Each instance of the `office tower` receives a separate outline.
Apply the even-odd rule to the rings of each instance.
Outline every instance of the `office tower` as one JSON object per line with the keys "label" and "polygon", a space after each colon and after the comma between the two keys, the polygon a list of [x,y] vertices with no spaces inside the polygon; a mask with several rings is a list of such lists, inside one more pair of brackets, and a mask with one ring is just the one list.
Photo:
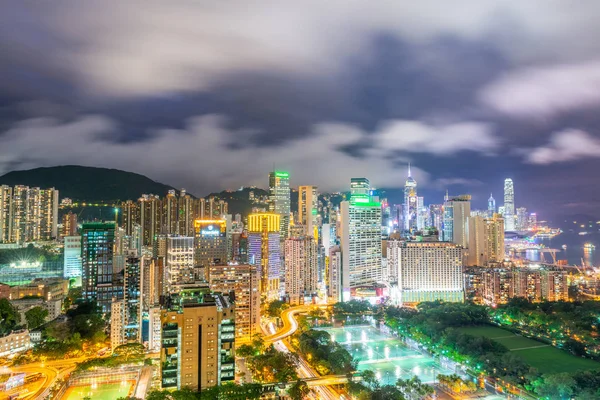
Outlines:
{"label": "office tower", "polygon": [[284,245],[285,275],[285,291],[291,305],[298,305],[304,303],[304,298],[316,294],[318,281],[318,247],[313,238],[308,236],[297,238],[289,238],[285,240]]}
{"label": "office tower", "polygon": [[434,301],[439,300],[451,302],[462,302],[464,298],[464,285],[462,269],[462,258],[463,250],[460,245],[444,242],[400,242],[397,247],[398,253],[397,261],[398,265],[393,267],[398,269],[398,286],[400,290],[401,301],[405,303],[417,303],[425,301]]}
{"label": "office tower", "polygon": [[248,265],[237,265],[214,265],[209,267],[210,287],[211,291],[228,295],[233,302],[235,310],[236,344],[250,341],[252,336],[260,332],[260,292],[259,288],[260,280],[260,275],[256,266]]}
{"label": "office tower", "polygon": [[417,197],[417,231],[423,232],[428,225],[429,219],[429,209],[424,206],[424,197]]}
{"label": "office tower", "polygon": [[169,236],[166,240],[166,292],[171,293],[174,287],[181,284],[194,282],[196,279],[194,266],[195,252],[194,238],[182,236]]}
{"label": "office tower", "polygon": [[282,240],[288,237],[290,221],[290,196],[289,173],[281,171],[274,171],[269,174],[269,191],[270,211],[280,215],[280,239]]}
{"label": "office tower", "polygon": [[175,190],[169,190],[167,194],[163,200],[162,209],[163,214],[162,219],[164,223],[162,227],[161,233],[172,234],[178,234],[179,226],[179,204],[177,196]]}
{"label": "office tower", "polygon": [[145,246],[153,246],[155,238],[161,231],[162,217],[160,196],[144,194],[138,201],[139,206],[140,224],[142,232],[142,244]]}
{"label": "office tower", "polygon": [[135,226],[140,224],[140,209],[137,203],[130,200],[121,203],[121,225],[125,230],[127,236],[133,235]]}
{"label": "office tower", "polygon": [[444,204],[443,215],[443,240],[451,242],[459,245],[466,249],[468,248],[468,242],[469,238],[468,231],[468,218],[471,212],[470,205],[471,195],[460,195],[462,196],[448,197]]}
{"label": "office tower", "polygon": [[280,236],[279,232],[281,226],[280,215],[276,213],[256,213],[248,215],[248,258],[249,264],[259,267],[261,278],[261,283],[260,287],[261,293],[269,297],[276,297],[279,291],[280,281],[281,260],[280,253]]}
{"label": "office tower", "polygon": [[198,391],[230,381],[235,379],[235,317],[234,308],[227,297],[221,295],[208,293],[205,289],[184,289],[180,293],[172,295],[161,316],[162,330],[161,363],[161,381],[163,389],[175,388],[179,389],[188,388],[194,391]]}
{"label": "office tower", "polygon": [[530,229],[536,229],[537,225],[537,214],[535,213],[531,213],[528,218],[528,224]]}
{"label": "office tower", "polygon": [[514,187],[512,179],[506,178],[504,185],[504,209],[505,231],[515,231],[515,218],[514,195]]}
{"label": "office tower", "polygon": [[312,236],[314,240],[318,242],[319,235],[318,222],[318,195],[316,186],[299,186],[298,191],[298,221],[304,228],[304,234],[307,236]]}
{"label": "office tower", "polygon": [[5,185],[0,185],[0,243],[7,243],[11,241],[12,237],[12,233],[13,205],[12,203],[13,191],[12,187]]}
{"label": "office tower", "polygon": [[326,281],[327,295],[329,300],[335,302],[342,301],[342,287],[341,280],[342,258],[341,250],[339,246],[333,246],[328,251],[328,258],[326,261],[326,269],[327,283]]}
{"label": "office tower", "polygon": [[492,218],[493,216],[496,212],[496,204],[495,200],[492,195],[493,194],[490,194],[490,198],[488,200],[488,218]]}
{"label": "office tower", "polygon": [[63,215],[62,220],[61,237],[76,236],[77,232],[77,215],[69,211],[68,213]]}
{"label": "office tower", "polygon": [[113,262],[115,239],[115,222],[108,222],[106,223],[84,223],[82,227],[82,277],[83,297],[88,300],[95,300],[103,312],[110,312],[111,304],[113,298],[121,299],[123,295],[122,290],[113,280]]}
{"label": "office tower", "polygon": [[341,202],[341,242],[343,266],[342,271],[342,289],[344,298],[350,296],[350,289],[366,286],[370,287],[383,279],[381,259],[382,248],[381,229],[381,203],[372,201],[368,195],[358,194],[351,196],[350,200]]}
{"label": "office tower", "polygon": [[516,229],[519,231],[523,231],[529,229],[527,209],[523,207],[521,207],[516,209]]}
{"label": "office tower", "polygon": [[371,188],[370,181],[366,178],[351,178],[350,188],[351,190],[351,196],[356,195],[369,196]]}
{"label": "office tower", "polygon": [[430,221],[431,225],[430,226],[436,229],[441,238],[443,230],[442,231],[443,225],[443,205],[439,204],[431,204],[429,207]]}
{"label": "office tower", "polygon": [[78,281],[81,281],[82,273],[82,249],[81,236],[66,236],[64,239],[64,278],[79,278]]}
{"label": "office tower", "polygon": [[196,248],[195,257],[195,266],[201,268],[204,273],[204,279],[209,279],[206,275],[209,266],[213,264],[219,264],[228,262],[228,246],[227,223],[226,219],[209,219],[205,220],[194,220],[195,234],[195,244]]}
{"label": "office tower", "polygon": [[403,204],[404,216],[403,220],[404,224],[404,230],[409,231],[413,231],[417,230],[418,199],[417,196],[417,183],[411,175],[410,164],[408,170],[408,176],[404,188],[404,202]]}

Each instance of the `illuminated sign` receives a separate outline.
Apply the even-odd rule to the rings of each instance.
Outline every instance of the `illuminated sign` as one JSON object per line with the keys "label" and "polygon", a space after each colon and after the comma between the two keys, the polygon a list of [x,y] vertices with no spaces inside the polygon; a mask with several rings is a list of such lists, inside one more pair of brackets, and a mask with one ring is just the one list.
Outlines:
{"label": "illuminated sign", "polygon": [[208,225],[206,229],[201,230],[201,234],[204,236],[219,236],[221,233],[219,229],[214,229],[216,228],[212,225]]}

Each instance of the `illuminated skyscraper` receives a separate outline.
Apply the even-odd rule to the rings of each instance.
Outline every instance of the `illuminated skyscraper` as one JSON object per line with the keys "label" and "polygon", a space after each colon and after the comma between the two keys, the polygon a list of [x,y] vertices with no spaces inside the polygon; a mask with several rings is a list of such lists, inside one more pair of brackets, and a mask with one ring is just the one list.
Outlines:
{"label": "illuminated skyscraper", "polygon": [[194,265],[195,250],[194,241],[194,237],[176,236],[171,236],[166,239],[166,284],[168,293],[173,292],[175,286],[187,283],[193,283],[196,279]]}
{"label": "illuminated skyscraper", "polygon": [[82,277],[83,297],[88,300],[95,300],[102,309],[103,312],[110,312],[111,305],[113,298],[121,299],[123,295],[123,288],[118,285],[114,280],[116,273],[113,267],[114,250],[115,242],[115,223],[111,222],[105,223],[84,223],[82,227]]}
{"label": "illuminated skyscraper", "polygon": [[1,185],[0,188],[0,243],[7,243],[11,241],[12,237],[13,201],[12,203],[13,192],[13,188],[9,186],[5,185]]}
{"label": "illuminated skyscraper", "polygon": [[270,211],[280,215],[280,234],[282,240],[288,237],[290,221],[290,192],[289,173],[282,171],[274,171],[269,173],[269,191]]}
{"label": "illuminated skyscraper", "polygon": [[462,196],[450,197],[446,196],[447,199],[444,204],[443,215],[443,241],[448,241],[460,245],[465,249],[468,248],[469,235],[468,232],[468,219],[471,213],[470,206],[471,195],[460,195]]}
{"label": "illuminated skyscraper", "polygon": [[498,214],[494,214],[492,218],[484,218],[480,216],[473,216],[469,217],[469,243],[467,263],[468,266],[486,266],[490,263],[497,263],[502,262],[504,255],[504,219]]}
{"label": "illuminated skyscraper", "polygon": [[408,231],[412,231],[417,230],[418,216],[419,207],[418,207],[417,184],[413,177],[412,179],[410,166],[409,164],[408,171],[408,175],[407,179],[405,183],[404,192],[404,202],[403,206],[404,214],[404,230]]}
{"label": "illuminated skyscraper", "polygon": [[142,240],[144,246],[152,246],[156,237],[161,231],[162,220],[161,201],[159,196],[149,194],[151,195],[144,194],[138,201],[139,206],[140,224],[142,231]]}
{"label": "illuminated skyscraper", "polygon": [[504,209],[505,231],[515,231],[515,218],[514,195],[514,187],[512,179],[506,178],[504,184]]}
{"label": "illuminated skyscraper", "polygon": [[196,249],[195,266],[202,268],[205,272],[205,279],[209,280],[206,274],[208,267],[212,264],[217,264],[226,263],[228,260],[227,243],[228,245],[227,230],[227,221],[224,219],[219,219],[209,220],[197,220],[194,222],[195,230],[195,243]]}
{"label": "illuminated skyscraper", "polygon": [[214,265],[209,267],[210,287],[211,291],[229,295],[234,304],[235,310],[236,344],[243,342],[249,342],[255,334],[259,333],[260,329],[260,292],[259,287],[260,279],[259,272],[256,266],[235,264],[233,265]]}
{"label": "illuminated skyscraper", "polygon": [[464,302],[464,285],[462,269],[462,247],[454,244],[442,242],[398,242],[397,267],[392,267],[398,270],[398,285],[401,295],[401,301],[405,303],[415,303],[439,300],[451,302]]}
{"label": "illuminated skyscraper", "polygon": [[316,186],[299,186],[298,191],[299,196],[298,199],[298,221],[304,228],[305,235],[313,237],[315,241],[318,241],[319,232],[318,227],[318,195]]}
{"label": "illuminated skyscraper", "polygon": [[303,304],[305,297],[313,295],[317,292],[318,276],[318,246],[312,237],[307,236],[299,238],[289,238],[285,240],[284,250],[285,252],[285,290],[291,305]]}
{"label": "illuminated skyscraper", "polygon": [[64,278],[77,278],[81,279],[82,273],[82,269],[81,236],[65,236],[64,239]]}
{"label": "illuminated skyscraper", "polygon": [[276,213],[257,213],[248,215],[248,258],[249,264],[254,265],[260,268],[261,283],[260,288],[263,295],[270,297],[275,297],[278,295],[280,283],[281,264],[280,221],[280,214]]}
{"label": "illuminated skyscraper", "polygon": [[62,220],[61,237],[71,236],[75,236],[77,233],[77,215],[69,211],[68,213],[63,215]]}
{"label": "illuminated skyscraper", "polygon": [[366,196],[370,195],[370,188],[371,190],[370,181],[366,178],[351,178],[351,196],[356,195],[361,195]]}
{"label": "illuminated skyscraper", "polygon": [[525,207],[521,207],[516,209],[516,229],[520,231],[523,231],[528,229],[529,225],[527,209]]}
{"label": "illuminated skyscraper", "polygon": [[491,218],[496,212],[496,204],[495,200],[492,195],[493,194],[490,194],[490,198],[488,200],[488,218]]}
{"label": "illuminated skyscraper", "polygon": [[344,301],[351,296],[350,290],[360,287],[370,287],[383,280],[383,273],[381,260],[382,254],[381,223],[381,203],[373,201],[368,195],[360,194],[351,195],[350,200],[341,202],[341,242],[343,266],[342,271],[342,286]]}

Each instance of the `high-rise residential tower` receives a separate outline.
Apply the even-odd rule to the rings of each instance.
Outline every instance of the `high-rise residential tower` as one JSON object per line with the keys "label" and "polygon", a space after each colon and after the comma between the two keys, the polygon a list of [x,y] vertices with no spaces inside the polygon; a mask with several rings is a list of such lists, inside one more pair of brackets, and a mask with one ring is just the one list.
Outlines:
{"label": "high-rise residential tower", "polygon": [[290,220],[290,188],[289,173],[282,171],[274,171],[269,173],[269,191],[270,211],[280,215],[280,230],[281,240],[287,238],[289,230]]}
{"label": "high-rise residential tower", "polygon": [[304,303],[304,298],[312,295],[317,292],[318,276],[318,246],[311,236],[304,236],[306,237],[290,238],[286,239],[284,247],[285,257],[285,287],[286,293],[289,297],[289,301],[291,305],[298,305]]}
{"label": "high-rise residential tower", "polygon": [[504,209],[505,231],[515,231],[515,216],[514,193],[514,188],[513,179],[507,178],[504,183]]}
{"label": "high-rise residential tower", "polygon": [[318,225],[318,194],[316,186],[299,186],[298,191],[298,221],[304,228],[304,232],[306,236],[312,236],[316,242],[318,239],[319,234]]}

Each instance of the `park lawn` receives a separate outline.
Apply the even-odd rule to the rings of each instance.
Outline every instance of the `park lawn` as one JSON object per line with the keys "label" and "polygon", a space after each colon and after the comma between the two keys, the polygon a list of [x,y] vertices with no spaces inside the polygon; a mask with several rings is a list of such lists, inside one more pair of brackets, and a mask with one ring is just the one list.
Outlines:
{"label": "park lawn", "polygon": [[542,373],[549,373],[572,372],[583,370],[600,370],[600,363],[595,361],[574,356],[565,351],[535,340],[516,335],[509,331],[500,328],[489,326],[483,326],[479,327],[465,327],[459,328],[460,331],[475,336],[484,336],[494,340],[503,345],[521,357],[527,363]]}

